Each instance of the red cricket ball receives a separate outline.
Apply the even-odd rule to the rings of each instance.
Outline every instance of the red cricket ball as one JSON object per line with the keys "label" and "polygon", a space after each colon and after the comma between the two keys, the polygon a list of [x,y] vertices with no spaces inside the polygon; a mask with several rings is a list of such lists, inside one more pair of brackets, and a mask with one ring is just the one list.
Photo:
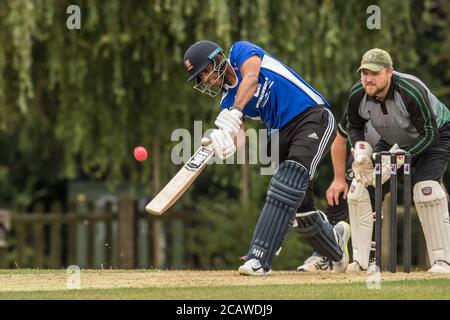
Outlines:
{"label": "red cricket ball", "polygon": [[146,149],[142,146],[137,146],[134,150],[134,155],[135,159],[139,161],[143,161],[147,159],[148,155],[148,153]]}

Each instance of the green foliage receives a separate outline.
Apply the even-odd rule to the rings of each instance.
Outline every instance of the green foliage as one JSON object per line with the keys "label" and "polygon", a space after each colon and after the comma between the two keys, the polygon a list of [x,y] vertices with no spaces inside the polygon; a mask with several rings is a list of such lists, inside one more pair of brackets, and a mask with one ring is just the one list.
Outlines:
{"label": "green foliage", "polygon": [[[182,65],[182,55],[190,44],[201,39],[210,39],[229,49],[233,41],[241,39],[255,42],[288,64],[317,89],[335,106],[335,114],[339,117],[346,102],[347,91],[358,78],[356,71],[362,53],[373,47],[384,47],[392,54],[396,68],[417,74],[448,104],[450,100],[450,16],[448,3],[425,0],[405,1],[379,0],[382,17],[381,30],[366,29],[367,8],[373,1],[294,0],[290,1],[244,0],[217,1],[191,0],[102,1],[84,0],[77,1],[82,13],[81,30],[67,30],[66,25],[66,9],[72,1],[37,0],[0,1],[0,202],[18,208],[28,206],[58,182],[85,179],[105,181],[112,190],[124,181],[131,181],[134,186],[144,185],[146,193],[154,192],[149,182],[153,178],[150,163],[138,164],[132,157],[132,149],[139,144],[146,146],[152,159],[154,145],[160,145],[161,181],[165,183],[176,170],[169,159],[172,143],[169,136],[175,128],[192,128],[193,120],[204,120],[204,129],[212,127],[218,102],[196,93],[185,81],[186,75]],[[228,266],[242,252],[249,240],[265,195],[268,179],[258,174],[258,167],[250,166],[250,206],[244,209],[239,197],[241,185],[240,170],[229,166],[217,166],[207,178],[210,188],[202,191],[207,198],[192,204],[204,219],[199,227],[214,231],[209,237],[193,240],[191,249],[199,252],[206,248],[208,262],[216,266]],[[323,196],[332,174],[327,159],[317,172],[317,196]],[[305,252],[293,242],[293,252]],[[195,197],[185,197],[187,206]]]}

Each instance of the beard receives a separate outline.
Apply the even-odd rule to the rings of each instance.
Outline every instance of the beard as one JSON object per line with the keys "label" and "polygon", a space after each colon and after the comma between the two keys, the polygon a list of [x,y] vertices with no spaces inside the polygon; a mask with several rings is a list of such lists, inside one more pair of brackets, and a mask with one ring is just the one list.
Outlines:
{"label": "beard", "polygon": [[[388,84],[385,84],[384,86],[380,88],[372,85],[370,86],[364,86],[364,88],[366,92],[367,95],[372,96],[376,96],[383,92],[386,88]],[[374,91],[372,92],[367,92],[368,88],[370,88],[372,90],[374,87]]]}

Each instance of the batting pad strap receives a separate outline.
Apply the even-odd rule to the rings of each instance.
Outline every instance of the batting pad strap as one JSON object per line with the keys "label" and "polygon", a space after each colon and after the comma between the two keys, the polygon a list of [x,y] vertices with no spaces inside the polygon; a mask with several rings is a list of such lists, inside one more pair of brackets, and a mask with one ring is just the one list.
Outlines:
{"label": "batting pad strap", "polygon": [[296,206],[299,198],[304,191],[298,190],[291,188],[276,180],[275,180],[270,184],[267,196],[282,203],[286,204],[292,207]]}
{"label": "batting pad strap", "polygon": [[318,211],[310,211],[308,212],[296,214],[296,219],[298,226],[298,231],[306,242],[316,251],[321,255],[325,256],[334,261],[340,261],[343,256],[343,252],[339,246],[337,237],[334,232],[333,227],[328,221],[326,221]]}
{"label": "batting pad strap", "polygon": [[291,160],[282,162],[277,172],[272,179],[269,186],[264,206],[262,210],[251,242],[249,251],[247,255],[247,260],[254,258],[260,260],[262,266],[266,269],[270,268],[274,254],[279,248],[286,233],[291,226],[295,217],[295,213],[302,202],[309,184],[310,175],[303,166],[296,162]]}

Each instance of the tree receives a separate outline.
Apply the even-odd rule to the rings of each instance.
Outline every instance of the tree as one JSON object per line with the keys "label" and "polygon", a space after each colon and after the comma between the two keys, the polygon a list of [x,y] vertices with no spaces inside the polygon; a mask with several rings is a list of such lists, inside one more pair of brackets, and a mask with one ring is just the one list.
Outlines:
{"label": "tree", "polygon": [[[60,183],[82,179],[105,181],[112,190],[124,181],[132,181],[135,191],[142,184],[147,194],[153,192],[151,184],[151,166],[138,164],[132,157],[132,149],[139,144],[148,147],[151,159],[153,146],[160,145],[161,181],[167,181],[178,169],[170,162],[170,151],[176,142],[170,141],[170,133],[177,128],[192,128],[193,120],[204,120],[204,129],[213,127],[218,102],[201,96],[185,83],[186,75],[182,65],[183,53],[191,43],[201,39],[210,39],[222,45],[227,52],[234,40],[243,39],[257,43],[289,65],[323,94],[333,105],[338,118],[346,102],[348,90],[357,79],[356,70],[363,52],[373,47],[382,47],[390,51],[397,68],[430,76],[431,87],[449,102],[449,7],[446,1],[377,1],[381,11],[381,30],[366,29],[367,8],[373,1],[296,0],[276,2],[268,0],[205,1],[201,0],[93,1],[78,1],[82,16],[80,30],[68,30],[66,26],[66,9],[71,3],[65,0],[17,1],[0,1],[0,200],[10,206],[23,208],[46,195],[58,192]],[[211,256],[220,251],[231,252],[212,261],[222,266],[232,264],[231,259],[250,237],[266,191],[268,178],[259,176],[257,166],[250,166],[250,205],[248,216],[243,215],[243,207],[239,204],[240,170],[237,166],[218,166],[210,168],[201,203],[194,203],[195,209],[205,218],[198,228],[210,228],[217,231],[209,244],[208,251]],[[318,171],[317,195],[322,196],[331,178],[329,166],[323,165]],[[231,238],[222,246],[220,239],[226,239],[225,233],[236,229],[236,221],[242,221],[239,241]],[[183,199],[186,205],[195,197]]]}

